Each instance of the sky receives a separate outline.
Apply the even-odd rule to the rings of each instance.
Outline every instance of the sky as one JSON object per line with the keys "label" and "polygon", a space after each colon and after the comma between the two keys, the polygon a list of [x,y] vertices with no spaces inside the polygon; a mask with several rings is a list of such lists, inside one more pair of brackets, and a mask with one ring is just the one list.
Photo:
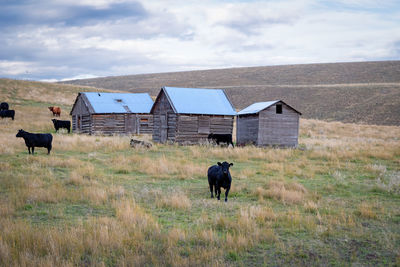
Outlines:
{"label": "sky", "polygon": [[238,67],[317,63],[392,60],[400,60],[400,1],[396,0],[291,0],[273,0],[263,1],[241,0],[175,0],[78,0],[0,0],[0,78],[43,81],[58,81],[76,79],[137,74]]}

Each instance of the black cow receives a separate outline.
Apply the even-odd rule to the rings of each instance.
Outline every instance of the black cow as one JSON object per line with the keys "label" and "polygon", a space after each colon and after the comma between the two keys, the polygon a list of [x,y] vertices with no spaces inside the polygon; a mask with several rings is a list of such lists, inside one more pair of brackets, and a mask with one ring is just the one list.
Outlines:
{"label": "black cow", "polygon": [[52,119],[53,125],[54,123],[54,128],[56,129],[56,133],[60,128],[64,128],[68,130],[68,133],[70,133],[71,123],[72,122],[68,121],[62,120]]}
{"label": "black cow", "polygon": [[214,134],[212,133],[208,135],[208,140],[210,141],[212,140],[216,142],[218,146],[221,143],[227,143],[227,145],[232,144],[233,148],[234,146],[232,139],[232,134]]}
{"label": "black cow", "polygon": [[53,137],[51,134],[47,133],[39,133],[41,134],[30,133],[20,129],[17,134],[16,137],[20,137],[24,138],[25,143],[28,148],[29,154],[31,154],[30,148],[32,148],[32,156],[34,153],[34,148],[37,147],[43,147],[47,148],[49,155],[52,148],[52,141]]}
{"label": "black cow", "polygon": [[9,104],[6,102],[2,102],[0,105],[0,110],[8,110],[9,108]]}
{"label": "black cow", "polygon": [[232,179],[229,170],[230,166],[233,166],[233,163],[229,163],[225,161],[224,163],[219,162],[215,165],[211,166],[208,170],[208,180],[211,194],[211,198],[213,198],[213,186],[215,190],[215,196],[216,194],[218,200],[220,200],[221,188],[221,187],[225,189],[225,202],[227,202],[228,195],[231,185]]}
{"label": "black cow", "polygon": [[13,121],[15,116],[15,111],[13,110],[0,110],[0,116],[1,118],[5,118],[7,117],[12,118]]}

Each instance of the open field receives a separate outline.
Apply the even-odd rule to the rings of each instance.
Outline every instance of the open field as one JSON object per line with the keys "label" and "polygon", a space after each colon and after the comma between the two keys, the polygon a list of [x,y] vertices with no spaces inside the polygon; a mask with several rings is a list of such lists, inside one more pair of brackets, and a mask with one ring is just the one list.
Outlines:
{"label": "open field", "polygon": [[380,61],[376,62],[363,62],[289,65],[208,70],[134,75],[108,77],[67,81],[65,83],[136,92],[148,92],[153,96],[157,95],[162,86],[209,88],[220,88],[225,89],[236,109],[241,109],[255,102],[266,101],[281,99],[303,113],[303,118],[319,119],[333,121],[382,125],[400,125],[400,61]]}
{"label": "open field", "polygon": [[[71,86],[0,80],[0,101],[7,100],[16,111],[16,120],[0,119],[0,265],[63,266],[85,265],[104,266],[144,265],[183,266],[260,266],[264,265],[325,266],[362,265],[394,266],[400,264],[400,128],[393,126],[372,126],[301,119],[299,149],[276,149],[249,147],[225,148],[206,146],[155,145],[150,149],[131,149],[128,136],[102,137],[62,133],[54,134],[47,105],[58,104],[63,108],[62,119],[69,119],[68,114],[79,88]],[[210,198],[206,174],[208,166],[224,160],[235,163],[231,170],[233,185],[227,204]],[[14,136],[20,128],[33,132],[53,132],[53,152],[48,156],[45,149],[39,147],[34,156],[28,154],[23,140]]]}

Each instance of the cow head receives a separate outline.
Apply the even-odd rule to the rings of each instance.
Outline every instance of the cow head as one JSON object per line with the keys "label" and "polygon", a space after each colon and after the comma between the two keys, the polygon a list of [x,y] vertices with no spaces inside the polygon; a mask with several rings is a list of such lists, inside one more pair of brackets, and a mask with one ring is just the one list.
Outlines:
{"label": "cow head", "polygon": [[55,124],[57,120],[56,119],[52,119],[53,124]]}
{"label": "cow head", "polygon": [[232,165],[233,167],[233,163],[229,163],[225,161],[226,162],[217,162],[218,166],[220,166],[222,169],[224,175],[228,175],[229,171],[229,169]]}
{"label": "cow head", "polygon": [[23,137],[24,136],[26,132],[24,130],[20,129],[17,134],[16,137]]}
{"label": "cow head", "polygon": [[53,107],[54,109],[53,105],[52,107],[49,107],[47,108],[51,111],[53,111]]}

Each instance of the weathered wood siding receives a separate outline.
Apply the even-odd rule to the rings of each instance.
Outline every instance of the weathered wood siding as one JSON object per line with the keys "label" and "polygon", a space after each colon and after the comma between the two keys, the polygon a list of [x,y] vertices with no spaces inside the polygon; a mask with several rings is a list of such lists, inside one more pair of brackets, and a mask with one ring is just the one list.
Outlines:
{"label": "weathered wood siding", "polygon": [[92,117],[92,129],[91,133],[94,134],[102,134],[106,135],[119,134],[124,134],[125,132],[125,114],[93,114]]}
{"label": "weathered wood siding", "polygon": [[240,145],[252,144],[256,145],[258,140],[259,124],[259,118],[258,114],[250,114],[246,115],[243,115],[237,116],[236,139],[237,144]]}
{"label": "weathered wood siding", "polygon": [[210,133],[221,134],[232,134],[233,128],[233,116],[204,115],[194,115],[178,114],[177,126],[176,139],[175,141],[181,144],[196,144],[203,140],[206,140]]}
{"label": "weathered wood siding", "polygon": [[82,96],[79,96],[73,110],[71,111],[72,119],[72,132],[89,133],[90,135],[91,131],[91,118],[88,107],[85,104],[82,98]]}
{"label": "weathered wood siding", "polygon": [[263,146],[266,145],[293,146],[298,146],[299,119],[299,114],[295,111],[289,107],[282,103],[282,114],[277,114],[276,109],[276,104],[259,113],[259,123],[258,140],[257,145]]}
{"label": "weathered wood siding", "polygon": [[106,135],[119,134],[151,134],[153,126],[153,120],[151,115],[147,114],[93,114],[92,117],[91,134],[102,134]]}
{"label": "weathered wood siding", "polygon": [[175,114],[173,109],[163,91],[160,95],[156,101],[153,108],[153,132],[152,130],[153,137],[153,141],[161,143],[165,143],[166,141],[170,141],[174,142],[176,137],[176,125],[177,115]]}

